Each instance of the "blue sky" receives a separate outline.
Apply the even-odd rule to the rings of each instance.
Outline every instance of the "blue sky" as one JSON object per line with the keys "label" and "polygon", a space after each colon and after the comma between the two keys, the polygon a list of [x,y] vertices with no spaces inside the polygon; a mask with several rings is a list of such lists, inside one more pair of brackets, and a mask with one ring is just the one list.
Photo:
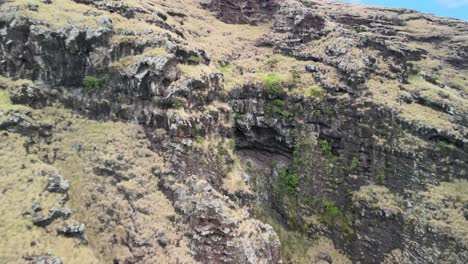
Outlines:
{"label": "blue sky", "polygon": [[458,18],[463,20],[468,21],[468,0],[342,0],[342,1],[359,3],[364,4],[391,7],[401,7],[413,9],[423,12],[427,13],[431,13],[440,16],[444,16]]}

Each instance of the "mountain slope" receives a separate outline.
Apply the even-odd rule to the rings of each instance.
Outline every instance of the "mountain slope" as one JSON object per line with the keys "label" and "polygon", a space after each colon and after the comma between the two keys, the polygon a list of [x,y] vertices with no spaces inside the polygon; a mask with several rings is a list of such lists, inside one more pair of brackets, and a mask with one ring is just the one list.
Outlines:
{"label": "mountain slope", "polygon": [[0,233],[7,238],[1,246],[0,262],[67,263],[408,263],[467,263],[468,87],[468,24],[462,21],[423,14],[411,10],[379,8],[327,1],[259,0],[178,0],[170,1],[17,0],[0,2],[0,78],[1,182],[3,200]]}

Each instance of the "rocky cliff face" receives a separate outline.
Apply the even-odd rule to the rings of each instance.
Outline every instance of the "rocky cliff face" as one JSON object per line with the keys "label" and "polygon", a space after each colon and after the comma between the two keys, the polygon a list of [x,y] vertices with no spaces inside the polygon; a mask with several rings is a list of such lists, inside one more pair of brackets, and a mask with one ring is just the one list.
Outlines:
{"label": "rocky cliff face", "polygon": [[0,259],[7,262],[86,263],[256,263],[464,263],[468,261],[467,184],[468,156],[467,47],[468,23],[418,13],[410,10],[377,8],[320,1],[261,1],[255,0],[177,1],[56,1],[17,0],[0,5],[0,111],[2,187],[6,202],[1,233],[12,238],[3,244]]}

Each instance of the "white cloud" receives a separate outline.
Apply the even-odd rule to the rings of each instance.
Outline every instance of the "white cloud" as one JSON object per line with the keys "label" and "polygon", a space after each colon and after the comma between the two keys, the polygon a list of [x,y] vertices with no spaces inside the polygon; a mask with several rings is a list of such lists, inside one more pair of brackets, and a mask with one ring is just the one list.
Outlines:
{"label": "white cloud", "polygon": [[468,0],[438,0],[438,2],[439,2],[445,6],[449,8],[456,8],[468,6]]}

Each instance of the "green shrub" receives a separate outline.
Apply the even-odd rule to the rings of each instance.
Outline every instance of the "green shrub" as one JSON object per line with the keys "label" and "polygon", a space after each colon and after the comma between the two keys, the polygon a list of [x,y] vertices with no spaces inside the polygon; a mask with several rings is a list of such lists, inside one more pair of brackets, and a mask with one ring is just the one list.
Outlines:
{"label": "green shrub", "polygon": [[324,139],[319,141],[320,147],[322,153],[325,158],[329,158],[333,157],[332,150],[331,146],[328,141]]}
{"label": "green shrub", "polygon": [[378,174],[376,177],[376,182],[381,184],[385,182],[386,178],[387,177],[383,174]]}
{"label": "green shrub", "polygon": [[99,78],[92,76],[85,76],[83,79],[83,83],[85,92],[88,93],[92,93],[96,92],[101,89],[104,84],[108,81],[108,78],[107,77]]}
{"label": "green shrub", "polygon": [[297,174],[288,172],[286,168],[281,168],[278,173],[279,173],[279,178],[281,187],[286,190],[289,194],[295,194],[296,192],[296,188],[299,182],[299,178]]}
{"label": "green shrub", "polygon": [[292,119],[292,118],[294,115],[290,112],[286,110],[275,108],[274,109],[274,113],[275,113],[283,117],[284,118],[288,119]]}
{"label": "green shrub", "polygon": [[279,163],[277,160],[273,160],[271,165],[273,169],[276,169],[278,167]]}
{"label": "green shrub", "polygon": [[242,114],[238,113],[235,113],[234,116],[234,120],[238,120],[242,119]]}
{"label": "green shrub", "polygon": [[319,98],[319,99],[323,98],[325,94],[324,89],[317,85],[313,85],[313,86],[307,88],[306,90],[306,94],[308,97],[315,98]]}
{"label": "green shrub", "polygon": [[310,0],[304,0],[300,1],[306,6],[309,7],[313,4],[312,3]]}
{"label": "green shrub", "polygon": [[284,79],[279,75],[275,73],[271,73],[267,75],[266,76],[263,81],[264,85],[265,85],[266,91],[270,97],[275,98],[277,98],[283,95],[284,93],[283,87],[283,83]]}
{"label": "green shrub", "polygon": [[199,144],[201,144],[203,142],[204,138],[201,136],[200,135],[196,135],[195,137],[195,141]]}
{"label": "green shrub", "polygon": [[353,157],[351,162],[350,167],[351,171],[353,171],[358,167],[359,163],[359,161],[357,157]]}
{"label": "green shrub", "polygon": [[354,234],[354,230],[352,226],[352,222],[349,216],[345,214],[345,212],[338,208],[334,201],[322,201],[323,211],[319,218],[320,222],[326,225],[330,228],[337,226],[344,235],[348,237],[352,236]]}
{"label": "green shrub", "polygon": [[353,31],[356,33],[360,33],[363,31],[359,28],[353,28]]}
{"label": "green shrub", "polygon": [[273,102],[274,106],[279,107],[283,107],[284,105],[284,101],[280,99],[275,99]]}
{"label": "green shrub", "polygon": [[437,141],[436,146],[439,150],[449,150],[454,148],[454,146],[446,141],[442,140],[438,140],[440,141]]}
{"label": "green shrub", "polygon": [[323,113],[328,115],[330,116],[334,114],[334,111],[332,106],[325,106],[322,111]]}

